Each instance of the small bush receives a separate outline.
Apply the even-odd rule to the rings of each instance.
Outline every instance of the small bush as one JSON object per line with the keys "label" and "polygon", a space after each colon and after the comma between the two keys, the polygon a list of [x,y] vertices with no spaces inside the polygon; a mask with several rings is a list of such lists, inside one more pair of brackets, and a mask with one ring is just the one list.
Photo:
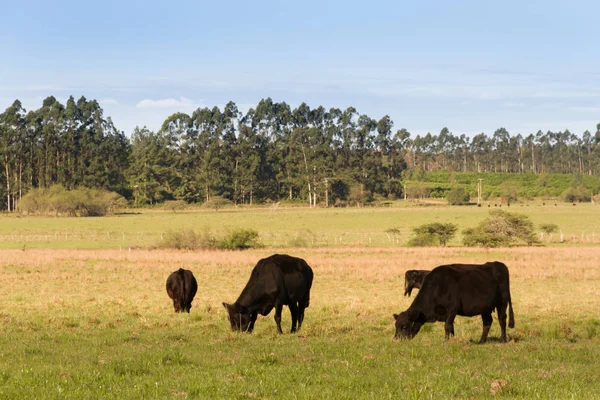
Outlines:
{"label": "small bush", "polygon": [[465,205],[469,204],[470,196],[468,192],[462,187],[458,187],[451,189],[448,193],[446,197],[447,200],[450,205]]}
{"label": "small bush", "polygon": [[121,196],[115,193],[99,190],[84,188],[69,191],[60,185],[54,185],[49,188],[33,190],[24,196],[20,205],[21,211],[27,214],[53,214],[56,216],[66,215],[67,216],[102,216],[113,213],[116,208],[124,205],[125,201]]}
{"label": "small bush", "polygon": [[580,202],[588,202],[592,199],[585,187],[581,186],[577,186],[575,187],[571,187],[566,190],[562,193],[561,198],[566,202],[573,202],[571,203]]}
{"label": "small bush", "polygon": [[513,213],[505,212],[501,210],[492,210],[488,218],[481,222],[477,227],[463,230],[463,245],[468,246],[499,247],[506,247],[525,244],[529,246],[539,244],[539,242],[534,232],[533,224],[527,216]]}
{"label": "small bush", "polygon": [[259,235],[257,231],[248,229],[240,229],[231,232],[218,241],[217,248],[227,250],[243,250],[245,249],[261,247],[259,240]]}
{"label": "small bush", "polygon": [[239,229],[231,232],[219,238],[208,230],[198,233],[193,230],[170,231],[165,234],[162,240],[155,246],[158,248],[167,248],[185,250],[214,249],[233,250],[240,250],[261,247],[258,232],[248,229]]}
{"label": "small bush", "polygon": [[206,231],[201,233],[197,233],[192,230],[183,230],[181,231],[170,231],[165,234],[163,240],[156,246],[160,248],[167,248],[187,250],[208,249],[215,249],[216,247],[217,241],[211,232]]}
{"label": "small bush", "polygon": [[550,223],[546,223],[544,224],[540,224],[539,228],[540,228],[541,231],[547,233],[545,234],[550,234],[555,232],[558,230],[558,226],[555,224]]}
{"label": "small bush", "polygon": [[207,208],[211,208],[218,212],[220,209],[233,204],[232,203],[231,201],[225,198],[218,196],[213,196],[212,198],[204,203],[203,206]]}
{"label": "small bush", "polygon": [[169,201],[165,201],[163,205],[163,209],[175,212],[179,210],[179,211],[183,210],[187,207],[187,203],[185,201],[181,200],[167,200]]}
{"label": "small bush", "polygon": [[458,228],[457,225],[450,223],[442,224],[444,223],[433,223],[422,225],[413,229],[415,236],[410,239],[408,243],[409,246],[445,246],[454,236]]}

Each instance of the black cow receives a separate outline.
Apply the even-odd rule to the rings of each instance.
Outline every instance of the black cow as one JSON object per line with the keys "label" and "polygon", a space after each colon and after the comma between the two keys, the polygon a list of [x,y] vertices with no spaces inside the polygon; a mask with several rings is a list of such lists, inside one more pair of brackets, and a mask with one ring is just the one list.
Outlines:
{"label": "black cow", "polygon": [[431,271],[424,280],[423,285],[410,307],[399,315],[394,314],[396,330],[395,337],[402,337],[413,338],[419,331],[422,325],[427,322],[445,321],[445,336],[447,340],[450,335],[454,335],[454,320],[456,315],[469,316],[481,315],[483,323],[483,330],[480,343],[484,343],[487,339],[488,333],[493,320],[492,313],[496,309],[501,330],[501,341],[506,342],[506,309],[509,305],[509,327],[513,328],[515,324],[510,292],[509,277],[509,272],[505,264],[498,262],[488,262],[482,265],[464,264],[455,264],[439,266]]}
{"label": "black cow", "polygon": [[425,278],[430,271],[428,270],[408,270],[405,274],[405,289],[404,296],[411,296],[411,293],[414,288],[420,289]]}
{"label": "black cow", "polygon": [[276,254],[266,258],[259,260],[252,272],[249,280],[236,302],[232,304],[222,303],[227,310],[232,330],[252,332],[258,314],[265,316],[269,314],[271,310],[275,307],[275,314],[274,318],[277,326],[277,333],[282,334],[281,321],[282,307],[287,304],[291,312],[292,322],[291,332],[299,330],[303,321],[305,308],[309,306],[311,288],[313,277],[313,272],[309,265],[303,259],[287,255]]}
{"label": "black cow", "polygon": [[166,284],[167,293],[173,301],[175,312],[180,312],[185,311],[189,313],[191,308],[191,304],[197,291],[197,282],[192,272],[181,268],[179,270],[172,273],[168,278]]}

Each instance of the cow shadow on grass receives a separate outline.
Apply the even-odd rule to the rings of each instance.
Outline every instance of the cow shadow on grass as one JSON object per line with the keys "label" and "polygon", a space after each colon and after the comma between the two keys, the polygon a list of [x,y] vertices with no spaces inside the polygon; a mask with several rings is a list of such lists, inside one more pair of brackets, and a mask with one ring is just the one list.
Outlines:
{"label": "cow shadow on grass", "polygon": [[477,339],[471,339],[468,341],[472,344],[480,344],[484,345],[490,343],[497,343],[504,344],[520,342],[521,338],[514,336],[507,335],[507,341],[503,342],[500,337],[488,337],[486,341],[487,342],[482,343]]}

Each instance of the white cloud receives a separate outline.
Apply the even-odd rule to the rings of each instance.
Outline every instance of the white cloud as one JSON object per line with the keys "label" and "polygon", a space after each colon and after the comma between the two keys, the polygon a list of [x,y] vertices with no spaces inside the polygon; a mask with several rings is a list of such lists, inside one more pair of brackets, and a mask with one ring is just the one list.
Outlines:
{"label": "white cloud", "polygon": [[184,97],[180,97],[179,99],[171,98],[155,100],[149,99],[144,99],[137,103],[136,108],[182,108],[199,107],[203,105],[199,104],[195,104],[192,100]]}
{"label": "white cloud", "polygon": [[101,106],[108,105],[119,105],[119,103],[116,99],[110,98],[104,98],[99,101],[99,103]]}
{"label": "white cloud", "polygon": [[570,110],[575,111],[587,112],[596,113],[600,113],[600,106],[595,106],[597,107],[591,106],[572,106],[574,107],[569,107]]}

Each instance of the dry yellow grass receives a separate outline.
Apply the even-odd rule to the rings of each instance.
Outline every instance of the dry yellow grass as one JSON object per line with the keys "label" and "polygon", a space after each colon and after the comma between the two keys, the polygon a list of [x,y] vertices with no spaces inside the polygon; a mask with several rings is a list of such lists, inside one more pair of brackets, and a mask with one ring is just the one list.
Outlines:
{"label": "dry yellow grass", "polygon": [[[202,251],[194,252],[136,250],[132,251],[101,250],[97,251],[69,250],[2,250],[0,254],[0,285],[4,288],[0,312],[7,318],[26,319],[45,315],[50,320],[64,316],[109,322],[121,313],[138,315],[143,319],[158,318],[173,311],[164,287],[167,274],[180,267],[191,269],[199,281],[199,290],[193,305],[192,313],[222,314],[221,301],[234,301],[248,279],[251,270],[258,259],[277,251],[270,250],[235,252]],[[441,264],[459,262],[481,263],[487,260],[498,260],[507,263],[511,274],[511,289],[518,325],[523,316],[535,320],[542,317],[564,318],[594,316],[600,304],[598,293],[600,268],[597,248],[516,248],[491,250],[487,253],[478,249],[453,248],[345,249],[286,249],[285,252],[305,258],[313,268],[315,277],[307,319],[308,326],[314,326],[310,315],[320,309],[331,325],[337,325],[335,314],[343,313],[360,314],[359,323],[373,323],[408,307],[411,300],[402,296],[404,272],[409,269],[430,269]],[[220,321],[226,326],[225,316],[213,315]]]}

